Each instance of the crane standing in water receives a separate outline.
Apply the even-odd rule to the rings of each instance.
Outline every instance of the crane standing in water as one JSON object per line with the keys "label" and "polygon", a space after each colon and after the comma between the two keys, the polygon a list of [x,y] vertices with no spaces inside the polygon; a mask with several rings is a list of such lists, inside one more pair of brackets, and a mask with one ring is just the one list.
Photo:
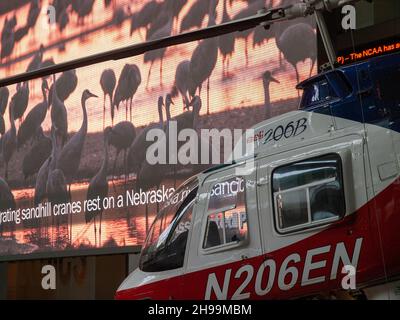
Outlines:
{"label": "crane standing in water", "polygon": [[196,88],[192,80],[190,68],[190,60],[185,60],[178,64],[175,75],[175,82],[171,94],[174,97],[178,95],[178,91],[181,94],[183,102],[184,107],[189,104],[189,100],[188,96],[196,90]]}
{"label": "crane standing in water", "polygon": [[107,69],[102,72],[100,80],[100,84],[104,94],[103,105],[103,130],[105,126],[106,101],[107,95],[109,96],[110,101],[110,105],[112,124],[114,120],[114,109],[112,105],[113,103],[113,97],[114,91],[116,84],[116,77],[114,71],[111,69]]}
{"label": "crane standing in water", "polygon": [[270,97],[270,84],[271,82],[280,83],[278,80],[273,77],[270,71],[265,71],[262,76],[264,92],[264,95],[265,119],[267,119],[271,118],[272,114],[272,107]]}
{"label": "crane standing in water", "polygon": [[51,106],[52,104],[51,113],[51,120],[53,125],[56,129],[56,136],[61,139],[61,144],[64,145],[68,138],[68,130],[67,111],[65,106],[63,102],[59,98],[57,90],[56,79],[55,74],[53,74],[53,85],[51,91]]}
{"label": "crane standing in water", "polygon": [[9,89],[6,87],[1,87],[0,90],[0,113],[3,117],[4,115],[8,104],[9,94]]}
{"label": "crane standing in water", "polygon": [[81,159],[83,149],[87,133],[88,121],[86,106],[86,102],[89,98],[98,96],[92,94],[89,90],[85,90],[82,95],[81,101],[81,105],[83,114],[83,118],[82,122],[81,127],[77,133],[69,140],[61,150],[57,164],[58,169],[62,170],[69,185],[69,194],[71,191],[71,185],[78,171]]}
{"label": "crane standing in water", "polygon": [[153,129],[163,129],[164,124],[163,113],[164,100],[161,95],[158,99],[158,107],[159,121],[151,124],[144,128],[136,137],[131,145],[128,150],[128,155],[127,162],[129,171],[130,170],[138,175],[141,168],[146,161],[146,152],[145,152],[152,143],[152,142],[147,140],[146,136],[149,131]]}
{"label": "crane standing in water", "polygon": [[126,120],[128,120],[128,100],[130,103],[130,117],[132,120],[132,106],[133,98],[137,90],[141,83],[141,75],[140,70],[136,64],[125,64],[121,72],[116,89],[115,90],[114,97],[112,105],[112,114],[114,114],[113,108],[115,107],[118,109],[121,102],[125,101],[126,115]]}
{"label": "crane standing in water", "polygon": [[15,123],[14,116],[14,107],[10,104],[9,111],[10,129],[3,135],[2,140],[2,152],[5,165],[5,172],[4,176],[6,181],[8,181],[8,165],[12,156],[14,153],[17,147],[17,139]]}
{"label": "crane standing in water", "polygon": [[[0,177],[0,209],[2,212],[8,210],[15,210],[16,208],[16,204],[14,196],[11,189],[8,184],[4,179]],[[0,224],[0,238],[3,234],[3,229],[4,223]]]}
{"label": "crane standing in water", "polygon": [[[69,97],[75,90],[77,88],[78,80],[75,69],[74,69],[63,72],[60,76],[56,81],[56,89],[58,97],[60,101],[65,102]],[[51,85],[49,96],[49,102],[51,105],[52,101],[52,92],[53,92],[52,88],[54,84]]]}
{"label": "crane standing in water", "polygon": [[284,30],[280,37],[276,39],[277,46],[282,52],[286,60],[294,67],[296,74],[297,83],[301,82],[300,81],[300,77],[297,66],[298,63],[307,59],[311,59],[311,64],[309,76],[311,76],[317,57],[317,51],[315,39],[315,33],[313,29],[309,24],[305,23],[299,23],[290,26]]}
{"label": "crane standing in water", "polygon": [[[183,18],[181,22],[180,29],[181,33],[185,31],[189,30],[193,28],[200,28],[205,17],[209,12],[210,2],[213,0],[197,0],[197,1],[193,3],[189,10]],[[214,11],[215,9],[218,2],[215,2],[215,4]]]}
{"label": "crane standing in water", "polygon": [[[136,137],[136,130],[134,126],[131,122],[127,121],[123,121],[112,127],[108,131],[108,138],[109,144],[113,146],[116,150],[116,153],[112,173],[115,174],[116,167],[119,154],[123,151],[124,152],[123,157],[123,161],[124,173],[125,185],[127,181],[128,170],[127,167],[127,158],[126,154],[128,149],[131,145]],[[145,150],[142,151],[145,152]]]}
{"label": "crane standing in water", "polygon": [[[71,185],[79,169],[82,153],[87,133],[88,121],[86,106],[86,102],[89,98],[98,96],[92,94],[89,90],[85,90],[82,95],[81,101],[81,105],[83,114],[83,118],[81,127],[79,131],[67,142],[61,151],[59,158],[57,162],[57,169],[60,169],[65,177],[66,182],[68,185],[68,194],[70,199],[72,199],[71,189]],[[70,239],[72,239],[72,214],[70,217]]]}
{"label": "crane standing in water", "polygon": [[43,101],[35,106],[28,114],[25,119],[22,123],[18,131],[17,139],[18,145],[18,149],[20,148],[29,140],[34,136],[38,129],[42,124],[46,116],[48,108],[47,94],[46,92],[49,88],[46,80],[44,79],[42,82],[42,89]]}
{"label": "crane standing in water", "polygon": [[[203,82],[207,80],[207,115],[209,115],[209,97],[210,81],[210,77],[216,65],[217,60],[218,56],[218,38],[213,37],[208,39],[202,40],[193,52],[190,62],[190,73],[192,77],[192,80],[195,85],[196,89],[199,88],[199,95],[201,95],[201,90]],[[210,0],[209,11],[209,20],[208,25],[209,27],[215,25],[215,16],[216,14],[215,9],[217,0]],[[196,94],[192,92],[192,97]]]}
{"label": "crane standing in water", "polygon": [[[144,55],[144,63],[150,62],[150,66],[149,68],[146,88],[148,90],[151,73],[152,68],[155,61],[160,60],[160,87],[163,87],[162,75],[163,63],[164,56],[167,49],[165,46],[164,48],[148,51]],[[156,31],[149,37],[148,41],[150,41],[168,37],[172,34],[173,22],[173,13],[168,11],[169,15],[168,21],[161,28]]]}
{"label": "crane standing in water", "polygon": [[[223,35],[219,37],[219,48],[220,52],[222,55],[223,59],[223,63],[222,78],[227,78],[230,76],[229,73],[229,67],[230,59],[235,49],[235,37],[234,33],[228,33],[230,34]],[[227,11],[227,0],[223,0],[223,11],[222,22],[220,23],[226,23],[231,21],[231,20]]]}
{"label": "crane standing in water", "polygon": [[18,119],[22,120],[24,114],[27,108],[29,100],[29,89],[28,82],[23,82],[22,87],[20,83],[17,84],[17,91],[11,99],[10,104],[10,108],[13,108],[13,115],[15,120]]}
{"label": "crane standing in water", "polygon": [[[111,133],[111,128],[107,127],[104,131],[104,156],[103,161],[101,167],[95,176],[91,180],[88,187],[87,195],[86,200],[93,200],[98,198],[102,199],[107,197],[109,188],[108,184],[107,175],[108,167],[109,145],[109,137]],[[101,247],[101,229],[103,208],[101,205],[98,210],[94,211],[85,211],[85,220],[87,224],[92,220],[94,220],[95,245],[97,248],[97,235],[96,220],[96,216],[99,216],[99,243]]]}
{"label": "crane standing in water", "polygon": [[31,176],[35,175],[40,169],[43,164],[48,158],[51,154],[52,148],[52,143],[50,138],[44,135],[42,128],[43,127],[39,127],[35,135],[34,140],[34,144],[26,154],[23,159],[22,170],[25,181]]}

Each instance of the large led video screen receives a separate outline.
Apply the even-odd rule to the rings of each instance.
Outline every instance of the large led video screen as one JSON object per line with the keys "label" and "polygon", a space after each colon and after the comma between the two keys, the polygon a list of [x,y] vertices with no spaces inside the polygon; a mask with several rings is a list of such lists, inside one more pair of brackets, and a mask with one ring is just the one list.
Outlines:
{"label": "large led video screen", "polygon": [[[267,31],[263,27],[151,51],[122,60],[106,62],[0,88],[0,122],[1,144],[0,175],[0,260],[10,260],[23,257],[77,254],[82,251],[97,253],[100,249],[116,250],[142,244],[158,209],[181,183],[193,175],[211,167],[213,163],[182,163],[150,164],[145,156],[150,145],[145,136],[150,129],[165,131],[175,122],[179,130],[188,128],[198,132],[203,129],[246,129],[268,118],[297,109],[300,96],[295,84],[317,72],[316,28],[312,17],[277,24]],[[284,4],[291,1],[196,0],[132,1],[17,1],[14,8],[9,2],[0,4],[1,52],[0,76],[4,77],[123,46],[252,15],[262,8]],[[56,8],[56,27],[43,33],[40,17],[35,21],[32,11],[37,7],[40,12],[50,4]],[[211,146],[222,150],[223,144]]]}

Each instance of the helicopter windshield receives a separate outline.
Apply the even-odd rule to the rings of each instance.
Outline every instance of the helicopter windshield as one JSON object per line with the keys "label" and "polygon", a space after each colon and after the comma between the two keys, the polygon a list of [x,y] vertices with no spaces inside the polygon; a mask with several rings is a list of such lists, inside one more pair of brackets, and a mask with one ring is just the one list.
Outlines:
{"label": "helicopter windshield", "polygon": [[158,214],[151,227],[142,250],[139,267],[142,271],[151,272],[170,270],[182,267],[183,265],[188,233],[191,225],[192,211],[198,187],[198,182],[197,177],[189,180],[179,187],[165,203]]}

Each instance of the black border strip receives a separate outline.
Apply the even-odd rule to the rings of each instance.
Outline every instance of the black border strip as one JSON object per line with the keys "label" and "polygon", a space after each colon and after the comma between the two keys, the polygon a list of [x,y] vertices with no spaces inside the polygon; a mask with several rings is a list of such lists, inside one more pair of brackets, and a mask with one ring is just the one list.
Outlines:
{"label": "black border strip", "polygon": [[139,254],[141,251],[141,245],[134,245],[136,246],[114,247],[106,247],[90,249],[59,250],[26,254],[8,255],[0,256],[0,263],[7,262],[11,262],[27,260],[35,260],[61,258],[65,258],[87,256],[111,255],[122,254]]}

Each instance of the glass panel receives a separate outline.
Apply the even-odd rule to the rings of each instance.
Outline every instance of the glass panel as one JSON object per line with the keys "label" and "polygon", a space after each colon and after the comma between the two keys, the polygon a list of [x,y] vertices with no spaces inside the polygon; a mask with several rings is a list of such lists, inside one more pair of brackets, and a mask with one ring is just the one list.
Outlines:
{"label": "glass panel", "polygon": [[318,221],[322,220],[336,217],[341,216],[344,212],[344,204],[343,193],[340,185],[338,181],[332,181],[334,182],[327,183],[312,187],[309,189],[310,199],[311,215],[312,221]]}
{"label": "glass panel", "polygon": [[239,242],[245,239],[247,235],[247,221],[245,197],[245,180],[240,177],[234,177],[223,182],[219,182],[214,185],[210,194],[209,206],[208,210],[209,214],[207,218],[207,226],[204,241],[203,248],[209,248],[232,242]]}
{"label": "glass panel", "polygon": [[308,215],[307,196],[306,189],[301,189],[282,193],[277,196],[277,203],[278,211],[280,222],[279,224],[281,229],[303,224],[308,223]]}
{"label": "glass panel", "polygon": [[208,212],[214,212],[220,209],[224,208],[235,207],[237,203],[237,199],[238,193],[243,193],[245,188],[244,183],[244,179],[235,177],[223,182],[216,183],[212,189],[210,194],[210,198],[208,208]]}
{"label": "glass panel", "polygon": [[220,214],[212,214],[208,216],[207,221],[206,235],[203,247],[205,248],[209,248],[221,245],[224,242],[220,240],[223,239],[223,213],[218,213]]}
{"label": "glass panel", "polygon": [[317,158],[308,159],[276,169],[273,174],[273,191],[278,225],[280,229],[307,224],[341,216],[345,214],[345,203],[341,172],[341,161],[338,155],[331,154]]}
{"label": "glass panel", "polygon": [[273,192],[281,191],[327,179],[332,178],[338,179],[337,174],[340,163],[340,159],[334,155],[330,155],[322,157],[306,160],[276,169],[273,175]]}
{"label": "glass panel", "polygon": [[239,242],[245,240],[247,233],[247,217],[245,212],[241,212],[237,210],[233,211],[229,211],[225,213],[225,243],[235,242]]}

